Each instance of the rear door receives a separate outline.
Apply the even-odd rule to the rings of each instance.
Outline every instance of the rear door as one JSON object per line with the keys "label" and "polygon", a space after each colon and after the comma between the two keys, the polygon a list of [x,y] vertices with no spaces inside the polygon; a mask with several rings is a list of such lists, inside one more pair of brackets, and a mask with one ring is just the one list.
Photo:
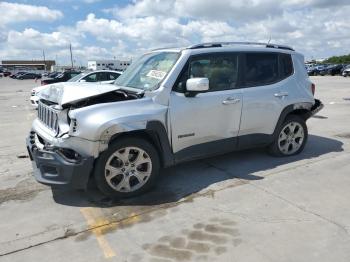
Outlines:
{"label": "rear door", "polygon": [[267,134],[269,135],[273,133],[277,122],[282,111],[286,106],[289,94],[287,89],[284,88],[286,81],[289,81],[288,77],[292,75],[293,71],[290,70],[290,66],[286,65],[285,73],[282,72],[282,63],[292,63],[289,55],[290,60],[285,61],[282,53],[281,56],[276,52],[250,52],[244,54],[243,71],[244,78],[243,81],[243,102],[241,122],[239,134],[240,136],[254,134]]}

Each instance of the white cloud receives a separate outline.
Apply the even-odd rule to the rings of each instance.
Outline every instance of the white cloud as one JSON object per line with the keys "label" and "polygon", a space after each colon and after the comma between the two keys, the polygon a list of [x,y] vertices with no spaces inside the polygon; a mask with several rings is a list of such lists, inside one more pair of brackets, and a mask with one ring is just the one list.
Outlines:
{"label": "white cloud", "polygon": [[[322,57],[350,52],[350,1],[338,0],[331,1],[319,0],[291,0],[287,1],[269,0],[222,0],[218,1],[206,0],[135,0],[123,7],[117,6],[104,11],[109,17],[101,16],[91,13],[86,18],[64,27],[58,27],[51,32],[45,33],[30,28],[20,31],[11,30],[8,34],[0,33],[0,46],[8,49],[7,56],[12,56],[24,54],[30,56],[31,52],[37,54],[39,49],[47,49],[48,54],[67,57],[67,49],[70,41],[72,43],[76,60],[83,61],[90,58],[110,58],[116,56],[135,56],[151,48],[174,46],[185,46],[195,43],[211,41],[261,41],[266,42],[271,37],[272,42],[287,44],[309,57]],[[5,53],[0,50],[0,55]]]}
{"label": "white cloud", "polygon": [[18,49],[26,49],[37,50],[48,49],[61,48],[69,46],[70,40],[66,35],[61,32],[43,33],[40,32],[31,28],[26,28],[23,32],[11,31],[8,34],[8,38],[7,43],[12,47]]}
{"label": "white cloud", "polygon": [[29,21],[41,21],[50,22],[58,19],[63,17],[63,12],[56,10],[52,10],[44,6],[38,6],[23,4],[4,2],[0,2],[0,11],[1,9],[0,23],[2,25],[20,22]]}

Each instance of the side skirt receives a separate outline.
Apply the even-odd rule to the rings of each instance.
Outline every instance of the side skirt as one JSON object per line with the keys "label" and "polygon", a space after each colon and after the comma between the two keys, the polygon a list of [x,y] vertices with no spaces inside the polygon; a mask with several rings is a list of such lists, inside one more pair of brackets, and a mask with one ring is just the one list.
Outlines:
{"label": "side skirt", "polygon": [[246,135],[233,138],[224,139],[216,141],[204,143],[197,145],[192,146],[179,151],[174,154],[175,162],[176,164],[193,160],[211,157],[218,155],[229,153],[229,152],[243,150],[251,148],[262,147],[266,146],[273,142],[273,135],[261,134],[253,134],[249,135]]}

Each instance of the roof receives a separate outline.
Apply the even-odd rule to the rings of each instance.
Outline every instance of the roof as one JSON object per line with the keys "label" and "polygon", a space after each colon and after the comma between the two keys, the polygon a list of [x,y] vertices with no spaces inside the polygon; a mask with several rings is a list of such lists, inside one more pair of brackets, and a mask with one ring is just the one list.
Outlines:
{"label": "roof", "polygon": [[202,43],[193,45],[187,47],[179,48],[162,48],[151,50],[154,51],[166,51],[179,52],[185,50],[191,50],[198,49],[211,48],[213,49],[222,48],[226,50],[227,48],[238,49],[244,47],[245,50],[250,49],[262,49],[266,50],[266,48],[269,48],[279,50],[294,51],[294,49],[290,46],[271,43],[249,42],[210,42],[206,43]]}
{"label": "roof", "polygon": [[283,49],[286,50],[294,51],[294,49],[288,46],[270,43],[250,42],[211,42],[207,43],[204,43],[192,45],[186,48],[188,49],[192,49],[207,48],[216,47],[233,46],[237,45],[252,46],[257,46],[269,48]]}

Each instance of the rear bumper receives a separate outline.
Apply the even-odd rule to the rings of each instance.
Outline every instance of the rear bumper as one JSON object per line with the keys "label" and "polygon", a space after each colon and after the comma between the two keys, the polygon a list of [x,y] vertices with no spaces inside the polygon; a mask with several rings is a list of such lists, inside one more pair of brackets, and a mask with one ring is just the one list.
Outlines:
{"label": "rear bumper", "polygon": [[40,183],[54,187],[62,188],[81,189],[85,189],[87,185],[92,169],[93,169],[94,157],[90,156],[83,156],[78,153],[80,156],[75,159],[69,158],[60,152],[59,148],[45,149],[39,149],[35,136],[35,132],[31,131],[26,140],[27,148],[32,163],[35,179]]}
{"label": "rear bumper", "polygon": [[320,100],[316,99],[315,98],[315,102],[314,104],[311,108],[310,110],[307,114],[307,118],[309,118],[316,114],[323,109],[324,105]]}

